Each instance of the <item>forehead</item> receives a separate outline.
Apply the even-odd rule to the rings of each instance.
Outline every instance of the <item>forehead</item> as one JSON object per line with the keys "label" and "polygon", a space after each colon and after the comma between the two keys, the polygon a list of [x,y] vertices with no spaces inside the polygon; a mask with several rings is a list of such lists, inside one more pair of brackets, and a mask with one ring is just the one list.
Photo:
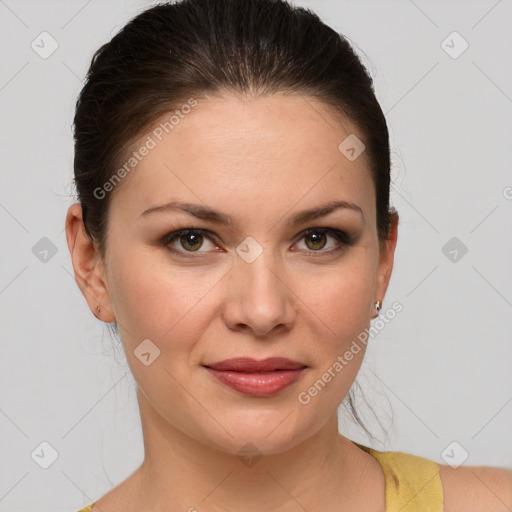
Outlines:
{"label": "forehead", "polygon": [[315,98],[298,94],[274,94],[265,97],[249,98],[227,96],[202,99],[193,108],[184,110],[179,116],[171,112],[155,122],[132,147],[132,151],[151,146],[120,185],[112,199],[121,208],[140,212],[156,204],[177,198],[202,202],[218,210],[228,206],[238,208],[282,203],[289,206],[301,200],[304,207],[324,199],[343,199],[357,202],[370,213],[373,207],[374,193],[366,151],[355,159],[347,159],[346,141],[364,141],[364,136],[347,118]]}

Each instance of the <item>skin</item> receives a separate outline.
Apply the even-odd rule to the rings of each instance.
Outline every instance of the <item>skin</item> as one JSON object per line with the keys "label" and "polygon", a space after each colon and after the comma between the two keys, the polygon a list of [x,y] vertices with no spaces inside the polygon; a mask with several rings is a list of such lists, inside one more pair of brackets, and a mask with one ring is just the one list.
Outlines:
{"label": "skin", "polygon": [[[376,317],[375,300],[384,298],[392,271],[399,216],[393,215],[388,239],[380,247],[376,229],[375,193],[366,153],[350,162],[337,148],[350,133],[365,138],[351,123],[314,98],[289,93],[249,100],[228,96],[204,99],[143,159],[112,193],[105,261],[84,233],[80,205],[70,206],[66,221],[66,233],[77,282],[93,312],[104,322],[117,322],[130,368],[136,381],[145,448],[144,462],[130,477],[95,503],[94,512],[181,510],[277,510],[285,512],[302,509],[327,511],[384,510],[384,478],[379,462],[338,433],[337,409],[356,378],[364,356],[365,345],[307,406],[297,400],[298,393],[309,389]],[[221,384],[201,365],[243,355],[257,359],[281,355],[308,365],[299,381],[273,397],[249,397]],[[199,204],[233,216],[234,225],[224,226],[177,211],[140,215],[147,209],[173,200]],[[297,212],[339,199],[357,204],[362,212],[342,208],[326,216],[287,228],[286,221]],[[328,250],[341,244],[330,233],[316,240],[300,234],[307,228],[333,228],[351,234],[354,242],[329,255]],[[166,247],[159,242],[166,234],[183,228],[208,230],[213,239],[204,236],[184,246],[179,237]],[[250,235],[263,251],[256,260],[248,264],[235,250]],[[160,355],[146,367],[133,352],[147,338],[160,350]],[[250,441],[262,457],[252,468],[243,464],[236,453]]]}

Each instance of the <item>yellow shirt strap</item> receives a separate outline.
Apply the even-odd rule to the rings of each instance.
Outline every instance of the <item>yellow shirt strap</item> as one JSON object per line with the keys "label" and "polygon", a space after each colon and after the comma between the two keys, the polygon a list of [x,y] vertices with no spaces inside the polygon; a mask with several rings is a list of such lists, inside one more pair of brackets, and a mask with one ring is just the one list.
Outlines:
{"label": "yellow shirt strap", "polygon": [[442,512],[444,499],[442,485],[439,473],[439,464],[428,459],[403,452],[396,451],[380,452],[355,443],[360,447],[375,457],[380,464],[384,472],[386,487],[386,512]]}
{"label": "yellow shirt strap", "polygon": [[83,508],[76,512],[92,512],[92,509],[95,503],[95,502],[92,503]]}

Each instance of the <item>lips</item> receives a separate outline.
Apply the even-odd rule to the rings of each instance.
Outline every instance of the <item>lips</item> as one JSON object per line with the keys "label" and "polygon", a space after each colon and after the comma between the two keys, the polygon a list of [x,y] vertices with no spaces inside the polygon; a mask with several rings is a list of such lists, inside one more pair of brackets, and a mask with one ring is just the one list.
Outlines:
{"label": "lips", "polygon": [[259,361],[249,358],[233,358],[204,366],[216,379],[225,385],[241,393],[255,397],[269,397],[275,395],[298,380],[307,366],[301,363],[282,357],[274,357]]}
{"label": "lips", "polygon": [[229,359],[215,363],[206,365],[204,366],[221,371],[231,371],[248,373],[263,372],[267,372],[279,370],[297,370],[307,367],[303,364],[283,357],[273,357],[260,361],[250,358],[235,358]]}

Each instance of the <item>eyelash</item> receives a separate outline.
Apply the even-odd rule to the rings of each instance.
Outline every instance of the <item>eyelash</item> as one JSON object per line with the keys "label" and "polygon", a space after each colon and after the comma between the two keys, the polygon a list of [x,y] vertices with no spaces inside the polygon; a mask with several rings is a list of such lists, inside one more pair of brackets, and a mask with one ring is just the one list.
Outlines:
{"label": "eyelash", "polygon": [[[207,238],[215,244],[216,237],[210,231],[197,228],[185,228],[167,234],[161,239],[160,244],[171,252],[182,255],[187,254],[186,258],[200,258],[204,256],[194,255],[196,252],[201,254],[201,251],[194,251],[178,250],[169,246],[173,241],[183,235],[190,234],[199,234]],[[331,228],[322,228],[310,228],[300,233],[298,237],[297,242],[311,234],[328,234],[340,242],[336,248],[328,250],[324,250],[320,249],[316,251],[312,250],[306,252],[319,253],[319,255],[332,254],[337,253],[343,250],[348,246],[352,245],[353,241],[349,235],[344,232]],[[311,256],[316,257],[312,254]]]}

